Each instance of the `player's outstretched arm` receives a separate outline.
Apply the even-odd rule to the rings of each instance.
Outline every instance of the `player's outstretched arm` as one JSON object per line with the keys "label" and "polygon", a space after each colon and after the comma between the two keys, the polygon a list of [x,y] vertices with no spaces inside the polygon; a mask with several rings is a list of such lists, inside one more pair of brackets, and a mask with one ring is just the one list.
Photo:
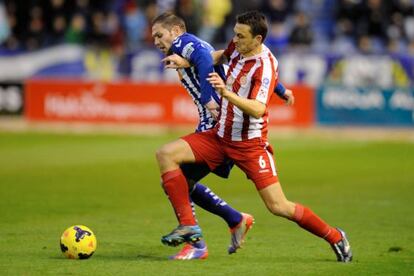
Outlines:
{"label": "player's outstretched arm", "polygon": [[230,102],[235,105],[245,113],[248,115],[258,119],[262,117],[266,110],[266,105],[256,100],[252,99],[243,98],[232,92],[227,90],[226,86],[224,82],[217,73],[210,73],[208,80],[220,95],[225,98]]}
{"label": "player's outstretched arm", "polygon": [[[165,63],[165,68],[170,69],[175,69],[186,68],[191,67],[191,66],[190,62],[186,59],[176,54],[173,54],[168,56],[161,60]],[[213,63],[214,65],[223,64],[227,62],[226,58],[224,54],[224,50],[219,50],[211,53],[211,55],[213,59]]]}
{"label": "player's outstretched arm", "polygon": [[227,59],[225,55],[224,54],[224,50],[218,50],[211,53],[213,60],[213,64],[216,65],[223,64],[227,63]]}
{"label": "player's outstretched arm", "polygon": [[213,102],[216,98],[216,94],[213,87],[207,80],[208,74],[214,71],[213,60],[209,50],[199,43],[189,40],[177,39],[172,43],[171,52],[175,53],[162,60],[167,63],[167,67],[172,68],[178,68],[182,66],[194,66],[197,70],[200,84],[200,92],[201,94],[198,100],[203,105],[209,110],[213,118],[217,120],[218,111],[217,109],[218,105]]}
{"label": "player's outstretched arm", "polygon": [[162,63],[163,61],[165,65],[165,68],[169,69],[173,69],[186,68],[191,67],[191,65],[188,60],[183,58],[177,54],[172,54],[162,59]]}

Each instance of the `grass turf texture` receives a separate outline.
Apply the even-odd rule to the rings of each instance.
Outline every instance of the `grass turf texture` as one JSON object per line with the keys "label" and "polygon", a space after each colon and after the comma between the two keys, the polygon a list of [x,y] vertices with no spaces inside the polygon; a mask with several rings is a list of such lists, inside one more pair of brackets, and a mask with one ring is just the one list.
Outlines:
{"label": "grass turf texture", "polygon": [[[161,275],[165,274],[206,275],[266,275],[309,274],[342,275],[395,274],[408,275],[414,272],[414,241],[412,232],[414,228],[413,204],[414,198],[414,143],[366,142],[304,138],[272,140],[276,153],[276,158],[281,181],[288,198],[309,206],[330,224],[339,226],[347,231],[354,251],[354,262],[350,264],[337,263],[333,253],[327,243],[305,232],[293,223],[273,216],[266,210],[253,186],[238,169],[234,169],[229,182],[210,175],[204,182],[236,208],[253,214],[257,222],[249,234],[244,248],[230,257],[226,252],[230,237],[225,223],[219,218],[197,208],[198,215],[209,249],[210,257],[205,261],[170,261],[166,258],[179,249],[162,246],[159,238],[177,225],[171,208],[160,187],[159,176],[154,156],[155,149],[164,143],[175,139],[179,134],[152,137],[120,135],[75,135],[26,133],[16,134],[1,133],[0,140],[0,275],[80,274],[85,275]],[[58,241],[63,230],[74,224],[84,224],[94,231],[98,240],[98,249],[91,259],[83,261],[66,260],[61,253]]]}

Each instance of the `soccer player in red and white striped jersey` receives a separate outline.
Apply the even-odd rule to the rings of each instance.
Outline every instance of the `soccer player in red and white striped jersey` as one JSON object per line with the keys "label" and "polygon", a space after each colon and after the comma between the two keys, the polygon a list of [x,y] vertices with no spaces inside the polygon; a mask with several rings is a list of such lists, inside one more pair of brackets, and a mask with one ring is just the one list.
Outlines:
{"label": "soccer player in red and white striped jersey", "polygon": [[[226,77],[226,85],[229,91],[233,91],[237,95],[243,98],[254,99],[262,104],[266,105],[269,101],[278,78],[278,64],[277,60],[266,46],[262,44],[261,52],[250,57],[244,57],[236,49],[235,43],[232,41],[223,54],[229,59],[229,67]],[[217,128],[217,134],[224,139],[234,141],[243,141],[255,138],[260,138],[267,139],[268,110],[267,109],[259,119],[252,116],[246,116],[239,107],[231,102],[227,98],[223,98],[221,105],[221,116]]]}
{"label": "soccer player in red and white striped jersey", "polygon": [[178,217],[180,226],[162,238],[182,242],[201,236],[201,231],[192,212],[188,198],[187,183],[179,167],[183,163],[205,163],[212,169],[216,168],[227,158],[231,159],[254,183],[261,197],[269,211],[275,215],[286,218],[295,222],[301,227],[317,236],[326,240],[331,246],[340,262],[348,262],[352,260],[352,254],[349,243],[344,232],[327,224],[307,207],[288,200],[285,196],[278,178],[275,164],[273,160],[273,151],[267,140],[267,125],[268,119],[267,106],[269,102],[278,78],[278,64],[276,59],[270,52],[263,43],[267,32],[267,25],[264,15],[258,12],[254,11],[239,15],[234,29],[235,35],[232,42],[222,55],[228,59],[230,66],[225,83],[217,73],[210,73],[208,80],[222,97],[219,122],[214,129],[204,132],[191,134],[183,137],[174,143],[174,151],[157,151],[157,158],[166,191]]}

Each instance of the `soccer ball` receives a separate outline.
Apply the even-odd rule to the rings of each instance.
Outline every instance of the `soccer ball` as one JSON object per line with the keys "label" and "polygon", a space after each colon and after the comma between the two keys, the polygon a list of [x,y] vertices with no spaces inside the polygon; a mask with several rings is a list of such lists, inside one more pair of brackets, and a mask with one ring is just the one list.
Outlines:
{"label": "soccer ball", "polygon": [[62,252],[67,258],[72,259],[87,259],[92,256],[96,249],[97,243],[96,238],[92,230],[85,226],[81,225],[75,225],[66,229],[63,233],[60,239],[60,247]]}

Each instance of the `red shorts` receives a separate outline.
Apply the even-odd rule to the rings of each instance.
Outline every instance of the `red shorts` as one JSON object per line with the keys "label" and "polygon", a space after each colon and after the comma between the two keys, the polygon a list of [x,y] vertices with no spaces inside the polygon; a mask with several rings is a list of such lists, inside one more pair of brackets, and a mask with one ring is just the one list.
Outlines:
{"label": "red shorts", "polygon": [[246,174],[247,178],[251,179],[255,184],[257,189],[260,190],[274,183],[278,182],[277,172],[273,158],[273,151],[270,145],[259,138],[252,139],[247,141],[226,141],[219,137],[214,129],[208,131],[190,134],[186,136],[182,137],[190,146],[195,156],[196,162],[206,163],[212,171],[224,162],[226,158],[233,160],[236,165]]}

